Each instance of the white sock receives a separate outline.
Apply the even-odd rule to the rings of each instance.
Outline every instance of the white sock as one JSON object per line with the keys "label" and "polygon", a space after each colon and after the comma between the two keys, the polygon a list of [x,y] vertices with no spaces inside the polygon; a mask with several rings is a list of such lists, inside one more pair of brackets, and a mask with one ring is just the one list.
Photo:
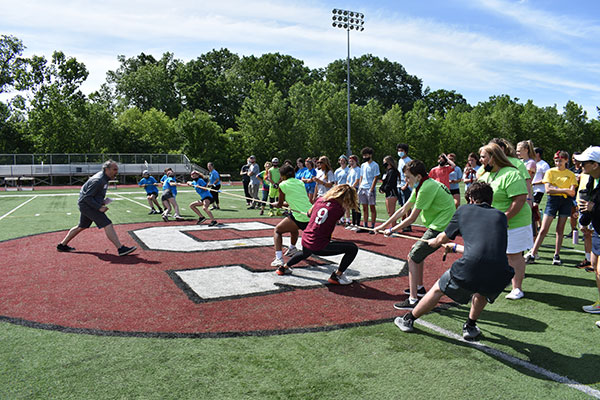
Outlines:
{"label": "white sock", "polygon": [[278,259],[282,259],[283,255],[282,251],[276,251],[276,258]]}
{"label": "white sock", "polygon": [[417,285],[417,289],[420,289],[425,287],[422,285]]}
{"label": "white sock", "polygon": [[591,262],[591,253],[587,252],[586,251],[585,256],[586,260]]}
{"label": "white sock", "polygon": [[414,299],[409,297],[409,301],[411,305],[417,303],[418,299]]}
{"label": "white sock", "polygon": [[289,247],[289,251],[290,250],[296,249],[296,246],[291,244]]}

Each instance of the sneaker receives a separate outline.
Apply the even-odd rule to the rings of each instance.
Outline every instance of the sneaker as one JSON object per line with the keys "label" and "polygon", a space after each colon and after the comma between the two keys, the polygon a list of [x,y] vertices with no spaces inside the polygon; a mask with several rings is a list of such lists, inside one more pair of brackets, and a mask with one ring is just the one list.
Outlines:
{"label": "sneaker", "polygon": [[[417,292],[417,296],[420,298],[424,296],[427,292],[425,288],[423,287],[419,288],[418,288]],[[410,288],[408,288],[404,290],[404,294],[409,295],[410,295]]]}
{"label": "sneaker", "polygon": [[339,276],[334,272],[328,279],[328,283],[335,285],[348,285],[352,284],[353,281],[349,279],[343,275]]}
{"label": "sneaker", "polygon": [[353,226],[349,229],[352,231],[353,231],[357,232],[359,228],[357,226]]}
{"label": "sneaker", "polygon": [[272,262],[271,265],[273,267],[282,267],[284,264],[284,260],[276,257]]}
{"label": "sneaker", "polygon": [[526,264],[530,264],[535,263],[536,260],[539,259],[539,256],[530,252],[529,252],[524,255],[525,262]]}
{"label": "sneaker", "polygon": [[261,210],[259,214],[259,215],[263,216],[261,215],[264,215],[264,210]]}
{"label": "sneaker", "polygon": [[148,215],[152,215],[157,213],[156,210],[152,209],[151,209],[149,213],[148,214]]}
{"label": "sneaker", "polygon": [[404,228],[403,227],[402,232],[412,232],[412,227],[410,226]]}
{"label": "sneaker", "polygon": [[174,218],[175,216],[176,221],[182,221],[185,219],[179,215],[175,215]]}
{"label": "sneaker", "polygon": [[284,256],[288,257],[292,257],[293,256],[297,253],[299,252],[298,248],[294,248],[296,247],[292,248],[288,248],[288,249],[284,255]]}
{"label": "sneaker", "polygon": [[401,310],[412,309],[418,304],[418,300],[412,304],[409,299],[404,300],[404,301],[397,303],[394,304],[394,308],[397,309]]}
{"label": "sneaker", "polygon": [[376,234],[375,230],[369,230],[369,234],[374,235]]}
{"label": "sneaker", "polygon": [[506,299],[515,300],[516,300],[520,299],[524,297],[524,294],[521,289],[515,288],[510,293],[505,296]]}
{"label": "sneaker", "polygon": [[414,321],[409,319],[405,319],[404,317],[396,317],[394,321],[394,323],[398,328],[404,332],[413,332],[414,330]]}
{"label": "sneaker", "polygon": [[276,271],[276,274],[281,276],[286,275],[292,274],[293,271],[291,267],[287,267],[287,268],[282,265],[283,266],[279,266]]}
{"label": "sneaker", "polygon": [[250,206],[246,208],[250,210],[251,209],[255,209],[255,206]]}
{"label": "sneaker", "polygon": [[364,228],[357,228],[356,233],[364,233],[368,232],[368,230]]}
{"label": "sneaker", "polygon": [[208,226],[211,227],[218,225],[218,224],[217,220],[212,220],[209,224]]}
{"label": "sneaker", "polygon": [[353,228],[353,226],[352,225],[348,225],[344,228],[347,230],[352,230]]}
{"label": "sneaker", "polygon": [[569,234],[565,234],[564,237],[567,238],[572,238],[573,236],[573,232],[572,230]]}
{"label": "sneaker", "polygon": [[203,217],[199,217],[197,224],[198,225],[202,224],[204,220],[205,222],[206,218],[207,217],[201,216]]}
{"label": "sneaker", "polygon": [[472,340],[479,336],[481,333],[480,329],[475,325],[471,326],[466,323],[463,326],[463,338],[467,340]]}
{"label": "sneaker", "polygon": [[62,252],[71,252],[75,250],[76,249],[67,245],[62,245],[64,244],[60,243],[57,246],[57,251]]}
{"label": "sneaker", "polygon": [[599,327],[600,329],[600,321],[596,321],[596,323],[595,323],[597,327]]}
{"label": "sneaker", "polygon": [[552,265],[561,265],[562,263],[558,254],[555,254],[553,258]]}
{"label": "sneaker", "polygon": [[136,246],[128,247],[124,245],[118,249],[118,255],[120,256],[124,256],[129,254],[133,252],[137,248]]}
{"label": "sneaker", "polygon": [[269,217],[273,217],[275,215],[273,211],[269,211],[268,215]]}
{"label": "sneaker", "polygon": [[577,264],[576,267],[577,268],[581,269],[585,269],[591,265],[591,262],[586,259],[584,259],[584,260]]}
{"label": "sneaker", "polygon": [[169,216],[165,213],[162,214],[162,219],[166,222],[170,221],[169,220],[168,217]]}
{"label": "sneaker", "polygon": [[584,312],[595,314],[600,314],[600,301],[598,301],[593,304],[588,306],[583,306],[582,308]]}

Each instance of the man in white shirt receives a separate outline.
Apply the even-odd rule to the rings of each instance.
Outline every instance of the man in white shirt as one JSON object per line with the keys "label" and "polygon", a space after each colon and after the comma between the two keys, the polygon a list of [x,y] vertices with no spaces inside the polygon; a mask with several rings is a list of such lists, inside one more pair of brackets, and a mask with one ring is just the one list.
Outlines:
{"label": "man in white shirt", "polygon": [[539,230],[541,222],[541,218],[539,210],[539,205],[542,199],[545,192],[545,186],[542,182],[545,174],[550,168],[549,164],[542,159],[543,153],[543,149],[538,147],[534,149],[536,156],[536,173],[532,181],[533,197],[533,206],[532,210],[536,225],[536,228]]}
{"label": "man in white shirt", "polygon": [[[398,189],[398,202],[401,207],[407,202],[410,197],[412,192],[410,187],[405,177],[403,169],[404,169],[404,166],[412,160],[408,155],[409,145],[404,143],[397,144],[397,153],[399,158],[398,163],[399,180]],[[409,226],[405,228],[404,227],[403,232],[411,232],[412,230],[411,226]]]}

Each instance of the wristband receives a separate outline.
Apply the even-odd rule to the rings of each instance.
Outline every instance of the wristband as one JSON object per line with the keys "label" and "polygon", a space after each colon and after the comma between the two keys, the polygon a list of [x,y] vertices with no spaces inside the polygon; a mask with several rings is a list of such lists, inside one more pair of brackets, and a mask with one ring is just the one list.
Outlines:
{"label": "wristband", "polygon": [[392,228],[388,228],[387,231],[386,235],[389,236],[393,233],[392,230]]}
{"label": "wristband", "polygon": [[455,253],[456,253],[457,245],[456,243],[455,243],[452,249],[452,252]]}

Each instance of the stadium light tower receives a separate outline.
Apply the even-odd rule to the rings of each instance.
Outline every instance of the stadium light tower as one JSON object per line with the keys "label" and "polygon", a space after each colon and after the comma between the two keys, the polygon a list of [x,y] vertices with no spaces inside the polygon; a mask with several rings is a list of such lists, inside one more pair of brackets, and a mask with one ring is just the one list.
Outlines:
{"label": "stadium light tower", "polygon": [[350,54],[350,30],[363,31],[364,29],[364,14],[354,11],[339,9],[333,9],[332,12],[333,27],[344,29],[347,31],[347,156],[351,156],[350,135],[351,128],[350,127],[350,66],[349,62]]}

